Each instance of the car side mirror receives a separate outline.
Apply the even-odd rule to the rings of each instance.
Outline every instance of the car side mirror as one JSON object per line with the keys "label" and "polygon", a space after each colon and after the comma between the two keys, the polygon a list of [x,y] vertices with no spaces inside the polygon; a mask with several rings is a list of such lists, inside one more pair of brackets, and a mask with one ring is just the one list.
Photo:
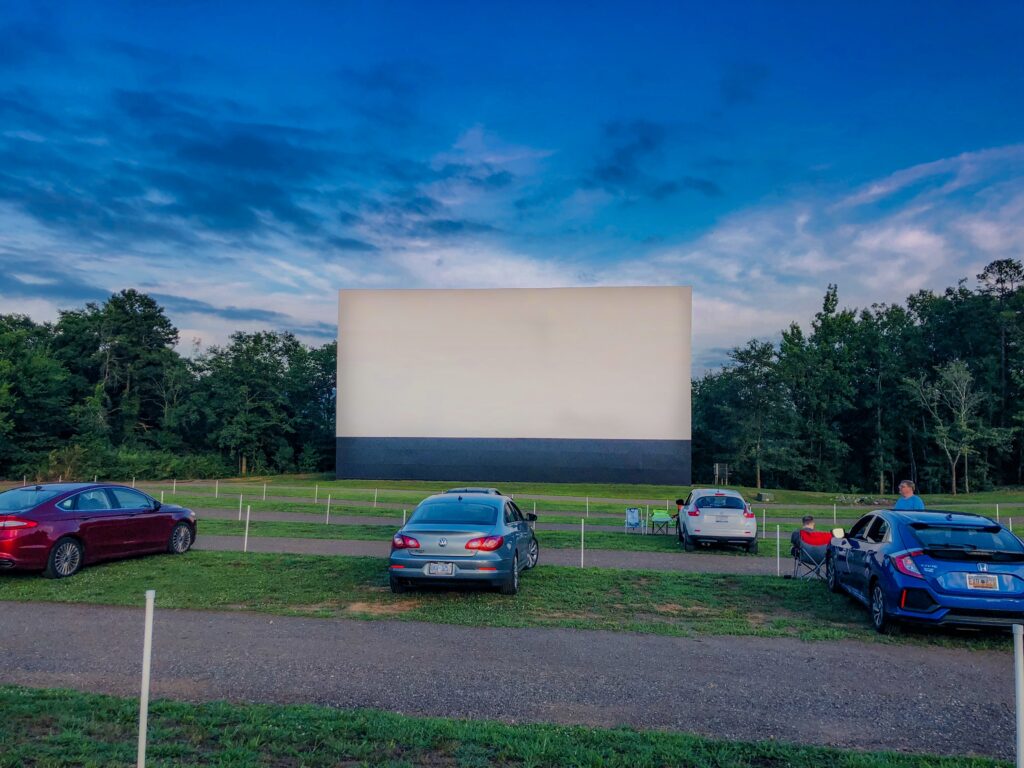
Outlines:
{"label": "car side mirror", "polygon": [[531,512],[532,513],[526,513],[526,518],[528,522],[534,522],[538,519],[536,514]]}
{"label": "car side mirror", "polygon": [[844,528],[839,527],[832,529],[831,533],[834,538],[842,539],[846,539],[846,533]]}
{"label": "car side mirror", "polygon": [[162,503],[158,500],[154,500],[153,505],[153,510],[155,511],[159,511],[162,507]]}

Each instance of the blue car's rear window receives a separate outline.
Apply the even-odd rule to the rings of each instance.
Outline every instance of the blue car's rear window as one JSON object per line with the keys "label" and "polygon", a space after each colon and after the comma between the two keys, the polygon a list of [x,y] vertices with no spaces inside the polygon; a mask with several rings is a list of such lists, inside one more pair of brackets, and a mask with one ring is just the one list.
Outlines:
{"label": "blue car's rear window", "polygon": [[912,525],[915,535],[925,548],[946,548],[1019,553],[1024,552],[1024,548],[1019,539],[1008,531],[998,526],[948,526],[918,523]]}
{"label": "blue car's rear window", "polygon": [[64,491],[50,488],[37,488],[33,486],[13,488],[0,494],[0,513],[22,512],[30,509],[59,495]]}
{"label": "blue car's rear window", "polygon": [[497,509],[489,505],[460,502],[442,502],[423,505],[415,511],[409,523],[476,525],[484,525],[491,526],[495,524],[497,517]]}

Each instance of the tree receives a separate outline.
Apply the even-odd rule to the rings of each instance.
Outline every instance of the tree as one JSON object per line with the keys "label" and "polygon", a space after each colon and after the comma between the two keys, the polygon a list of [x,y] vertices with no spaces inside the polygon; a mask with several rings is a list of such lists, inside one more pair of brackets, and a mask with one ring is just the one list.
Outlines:
{"label": "tree", "polygon": [[977,452],[978,447],[987,443],[1003,444],[1008,436],[1008,431],[987,428],[977,422],[977,413],[986,396],[974,389],[974,379],[966,364],[960,360],[936,368],[936,380],[930,383],[924,376],[917,379],[908,379],[907,383],[931,419],[933,426],[933,437],[945,455],[949,466],[951,493],[957,494],[957,467],[960,460],[964,460],[965,492],[970,493],[969,468],[969,457]]}

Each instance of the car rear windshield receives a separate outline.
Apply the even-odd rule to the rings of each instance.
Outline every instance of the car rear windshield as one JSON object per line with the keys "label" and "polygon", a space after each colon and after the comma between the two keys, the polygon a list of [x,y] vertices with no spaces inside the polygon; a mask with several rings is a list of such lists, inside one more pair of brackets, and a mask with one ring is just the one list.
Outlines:
{"label": "car rear windshield", "polygon": [[6,513],[24,511],[58,496],[62,491],[48,488],[22,487],[13,489],[0,493],[0,513]]}
{"label": "car rear windshield", "polygon": [[497,509],[489,505],[462,502],[448,503],[444,502],[424,505],[417,509],[409,523],[425,524],[487,525],[491,526],[495,524],[497,517]]}
{"label": "car rear windshield", "polygon": [[997,525],[985,526],[948,526],[923,523],[912,524],[916,537],[926,549],[950,549],[972,551],[986,551],[1024,553],[1024,547],[1015,535]]}
{"label": "car rear windshield", "polygon": [[701,509],[708,508],[730,509],[741,510],[746,507],[742,499],[734,496],[723,496],[707,496],[699,497],[696,502],[696,506]]}

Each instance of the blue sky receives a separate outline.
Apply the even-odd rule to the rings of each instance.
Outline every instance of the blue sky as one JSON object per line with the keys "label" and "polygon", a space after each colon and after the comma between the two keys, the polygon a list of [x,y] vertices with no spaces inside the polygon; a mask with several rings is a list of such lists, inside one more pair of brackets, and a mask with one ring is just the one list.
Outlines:
{"label": "blue sky", "polygon": [[401,3],[5,3],[0,23],[0,312],[22,312],[41,320],[124,287],[136,287],[158,296],[181,331],[183,347],[221,342],[235,329],[288,328],[314,343],[334,336],[336,289],[346,287],[479,287],[660,284],[693,284],[695,370],[720,363],[727,348],[810,319],[831,280],[848,306],[900,300],[920,288],[942,289],[997,258],[1024,256],[1024,3],[721,3]]}

